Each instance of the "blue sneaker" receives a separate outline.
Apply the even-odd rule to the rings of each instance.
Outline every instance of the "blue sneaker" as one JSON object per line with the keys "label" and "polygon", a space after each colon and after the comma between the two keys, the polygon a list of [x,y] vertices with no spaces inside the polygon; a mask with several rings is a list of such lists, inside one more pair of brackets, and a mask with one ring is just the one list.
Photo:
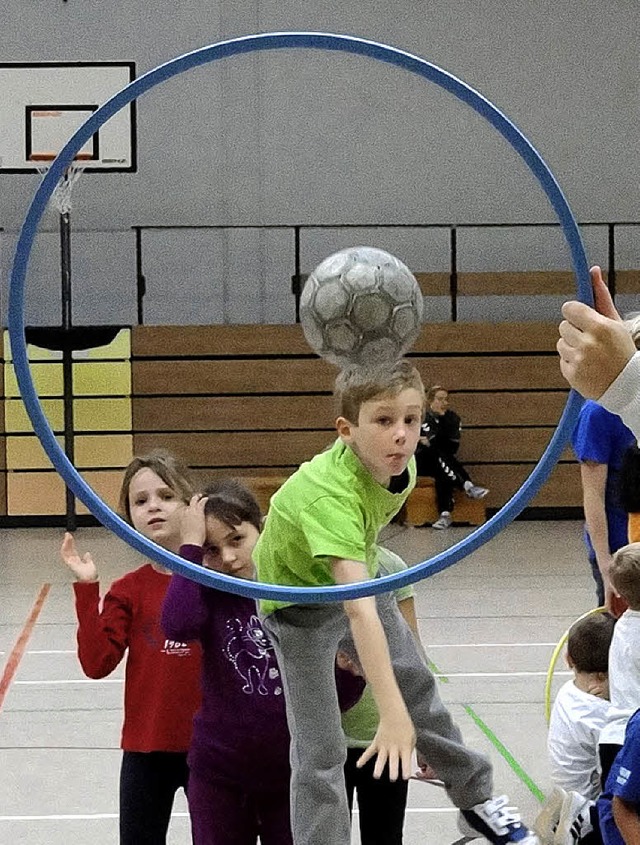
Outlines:
{"label": "blue sneaker", "polygon": [[522,823],[516,808],[509,807],[507,795],[496,798],[490,799],[467,810],[461,810],[461,821],[465,822],[459,825],[461,832],[468,835],[473,834],[477,837],[483,837],[494,845],[508,845],[508,843],[519,843],[519,845],[541,845],[539,838]]}

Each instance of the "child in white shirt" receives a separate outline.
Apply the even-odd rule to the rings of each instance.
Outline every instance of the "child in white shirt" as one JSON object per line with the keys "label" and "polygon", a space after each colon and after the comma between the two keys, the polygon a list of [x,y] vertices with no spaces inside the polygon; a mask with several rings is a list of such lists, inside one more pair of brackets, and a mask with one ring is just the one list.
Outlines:
{"label": "child in white shirt", "polygon": [[561,845],[577,841],[576,830],[580,829],[580,841],[584,843],[601,843],[594,803],[601,791],[598,752],[598,742],[600,731],[606,723],[609,706],[608,667],[609,649],[616,621],[608,613],[590,615],[571,626],[568,637],[566,659],[575,676],[558,691],[552,711],[547,743],[553,783],[556,788],[538,819],[535,828],[543,841]]}
{"label": "child in white shirt", "polygon": [[598,758],[598,743],[600,732],[606,722],[609,706],[608,657],[615,621],[609,614],[601,613],[586,617],[573,625],[568,635],[566,659],[575,676],[558,691],[552,710],[547,741],[553,783],[567,791],[575,791],[593,801],[600,793],[600,776]]}

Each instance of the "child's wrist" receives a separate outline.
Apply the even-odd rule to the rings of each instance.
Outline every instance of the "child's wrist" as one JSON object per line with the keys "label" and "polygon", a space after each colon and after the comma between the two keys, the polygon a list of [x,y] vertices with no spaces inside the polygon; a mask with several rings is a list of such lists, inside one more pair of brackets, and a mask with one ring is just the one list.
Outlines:
{"label": "child's wrist", "polygon": [[203,540],[199,538],[195,537],[186,537],[181,540],[181,546],[191,546],[199,548],[202,548],[203,544]]}

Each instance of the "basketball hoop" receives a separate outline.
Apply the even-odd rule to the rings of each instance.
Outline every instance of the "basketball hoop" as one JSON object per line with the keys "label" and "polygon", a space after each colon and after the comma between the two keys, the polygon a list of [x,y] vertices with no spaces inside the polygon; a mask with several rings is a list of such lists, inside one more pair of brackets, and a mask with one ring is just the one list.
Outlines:
{"label": "basketball hoop", "polygon": [[[93,158],[91,154],[80,152],[74,158],[73,162],[68,166],[53,192],[51,199],[53,205],[62,215],[71,211],[71,200],[72,188],[82,174],[84,168]],[[29,158],[36,166],[41,176],[45,176],[56,157],[56,153],[32,153]]]}

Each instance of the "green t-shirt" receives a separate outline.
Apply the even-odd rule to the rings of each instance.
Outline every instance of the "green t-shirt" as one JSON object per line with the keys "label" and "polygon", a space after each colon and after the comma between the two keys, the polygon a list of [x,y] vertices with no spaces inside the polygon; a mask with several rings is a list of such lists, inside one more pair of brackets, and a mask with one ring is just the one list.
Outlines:
{"label": "green t-shirt", "polygon": [[[368,746],[375,735],[379,721],[379,716],[376,704],[370,686],[367,684],[359,701],[351,708],[342,714],[342,726],[347,746],[353,748],[363,748]],[[378,547],[378,554],[380,575],[387,575],[406,570],[407,566],[400,557],[384,547]],[[414,596],[414,590],[411,584],[393,591],[398,602]]]}
{"label": "green t-shirt", "polygon": [[[377,482],[352,449],[338,439],[331,448],[303,464],[282,486],[272,498],[264,527],[253,553],[259,580],[271,584],[313,587],[335,585],[331,564],[331,558],[347,559],[365,563],[370,578],[375,577],[378,567],[376,543],[379,531],[401,508],[414,485],[416,476],[415,461],[412,456],[408,466],[408,480],[401,492],[392,492]],[[265,614],[292,603],[272,600],[261,600],[261,611]]]}

